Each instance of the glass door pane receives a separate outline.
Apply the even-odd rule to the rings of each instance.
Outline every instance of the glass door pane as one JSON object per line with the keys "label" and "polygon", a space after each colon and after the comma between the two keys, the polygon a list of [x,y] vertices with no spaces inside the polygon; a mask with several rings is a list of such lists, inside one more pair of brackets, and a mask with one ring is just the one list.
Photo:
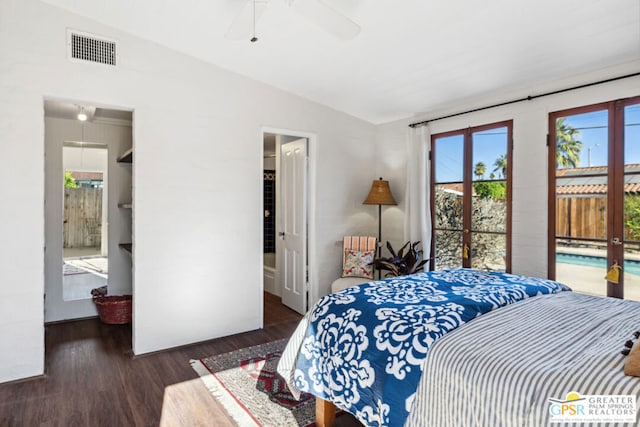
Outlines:
{"label": "glass door pane", "polygon": [[461,268],[462,266],[463,255],[462,250],[462,232],[438,230],[435,231],[435,240],[437,251],[437,255],[435,269],[437,270],[457,268]]}
{"label": "glass door pane", "polygon": [[506,271],[507,198],[507,187],[508,131],[507,127],[500,127],[472,133],[472,180],[471,215],[471,267],[478,269]]}
{"label": "glass door pane", "polygon": [[462,249],[464,197],[463,179],[464,175],[463,161],[464,157],[464,134],[433,139],[432,154],[434,161],[434,204],[435,270],[462,267]]}
{"label": "glass door pane", "polygon": [[640,104],[631,104],[624,108],[624,206],[624,263],[623,268],[624,298],[640,301]]}
{"label": "glass door pane", "polygon": [[599,110],[587,113],[558,117],[555,121],[556,149],[556,176],[555,197],[556,205],[555,268],[556,274],[555,279],[570,286],[575,291],[597,295],[606,296],[607,290],[605,277],[607,270],[607,222],[609,206],[608,157],[608,110]]}

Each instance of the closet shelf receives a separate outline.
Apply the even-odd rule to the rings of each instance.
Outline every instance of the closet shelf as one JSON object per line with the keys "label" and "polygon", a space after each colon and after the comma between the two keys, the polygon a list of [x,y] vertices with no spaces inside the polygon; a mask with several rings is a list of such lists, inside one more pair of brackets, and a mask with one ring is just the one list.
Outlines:
{"label": "closet shelf", "polygon": [[131,148],[126,151],[120,156],[115,160],[119,163],[124,163],[129,164],[133,163],[133,148]]}
{"label": "closet shelf", "polygon": [[[116,159],[117,163],[125,165],[133,165],[133,147],[128,149]],[[132,243],[121,243],[117,246],[122,250],[126,252],[130,255],[132,255],[133,249]],[[123,209],[127,209],[132,211],[133,206],[132,201],[125,201],[117,204],[118,208]],[[129,195],[124,198],[128,199]],[[130,222],[129,220],[126,221]]]}

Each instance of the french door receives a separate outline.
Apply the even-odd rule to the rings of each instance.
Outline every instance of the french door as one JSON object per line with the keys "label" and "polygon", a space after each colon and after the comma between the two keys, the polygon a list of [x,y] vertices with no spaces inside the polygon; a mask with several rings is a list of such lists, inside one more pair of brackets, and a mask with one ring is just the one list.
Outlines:
{"label": "french door", "polygon": [[432,135],[430,153],[431,171],[432,253],[436,259],[431,268],[438,269],[465,267],[488,270],[511,271],[511,193],[512,121],[506,121],[487,125]]}
{"label": "french door", "polygon": [[567,284],[575,291],[597,295],[640,300],[640,97],[636,97],[551,113],[549,117],[549,141],[555,141],[549,145],[549,277]]}

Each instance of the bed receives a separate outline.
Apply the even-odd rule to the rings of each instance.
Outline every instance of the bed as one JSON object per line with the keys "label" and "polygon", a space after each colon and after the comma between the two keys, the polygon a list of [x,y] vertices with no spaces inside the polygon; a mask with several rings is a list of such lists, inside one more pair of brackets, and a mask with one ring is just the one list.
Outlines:
{"label": "bed", "polygon": [[640,326],[640,303],[610,298],[595,297],[571,292],[569,288],[557,282],[511,274],[461,269],[424,273],[362,284],[322,298],[303,318],[283,353],[278,369],[294,395],[307,392],[317,396],[319,421],[331,424],[334,406],[352,413],[363,425],[418,426],[540,426],[561,419],[549,408],[556,402],[568,402],[570,396],[612,395],[635,396],[632,413],[622,414],[636,424],[639,416],[634,404],[640,394],[640,379],[623,375],[624,356],[620,352],[624,344]]}

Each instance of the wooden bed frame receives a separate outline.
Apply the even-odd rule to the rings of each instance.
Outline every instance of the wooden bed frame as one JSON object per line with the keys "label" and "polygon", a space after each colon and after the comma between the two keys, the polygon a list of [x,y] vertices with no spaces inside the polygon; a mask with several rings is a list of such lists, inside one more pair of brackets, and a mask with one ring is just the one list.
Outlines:
{"label": "wooden bed frame", "polygon": [[336,408],[334,404],[321,398],[316,397],[316,427],[335,427],[335,418]]}

